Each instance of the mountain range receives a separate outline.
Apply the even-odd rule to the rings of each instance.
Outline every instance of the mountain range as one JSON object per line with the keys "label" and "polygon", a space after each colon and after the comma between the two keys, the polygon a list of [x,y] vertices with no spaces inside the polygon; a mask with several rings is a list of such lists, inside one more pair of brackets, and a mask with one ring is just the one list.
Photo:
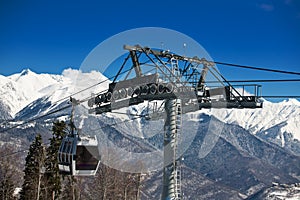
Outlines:
{"label": "mountain range", "polygon": [[[243,199],[247,198],[258,199],[270,191],[274,183],[283,184],[294,184],[300,182],[300,102],[295,99],[291,99],[278,103],[274,103],[264,100],[263,109],[208,109],[186,114],[183,122],[189,127],[196,127],[196,133],[190,145],[183,154],[182,169],[182,182],[183,192],[187,198],[208,199]],[[109,81],[99,72],[94,71],[87,73],[72,69],[65,69],[61,75],[45,74],[38,74],[27,69],[19,73],[8,76],[0,76],[0,93],[1,129],[4,130],[16,124],[56,110],[68,104],[70,94],[77,99],[85,99],[100,91],[104,91],[108,86]],[[71,109],[66,109],[19,127],[14,130],[6,131],[5,141],[10,140],[20,140],[20,144],[33,139],[33,135],[38,132],[43,132],[46,137],[50,136],[49,127],[54,118],[64,119],[68,117]],[[115,136],[110,137],[129,146],[134,146],[134,143],[123,134],[135,130],[139,130],[147,124],[143,120],[133,121],[117,127],[107,127],[105,131]],[[159,199],[162,172],[158,170],[153,172],[144,179],[144,186],[143,199]],[[145,111],[145,104],[133,107],[123,112],[128,115],[121,114],[109,114],[100,118],[101,124],[106,125],[116,121],[120,121],[131,117],[132,113],[140,114]],[[205,156],[199,156],[209,129],[216,135],[217,140]],[[162,136],[148,138],[148,140],[136,139],[135,143],[139,143],[145,148],[154,144],[161,149]],[[222,130],[214,130],[212,123],[217,124]],[[181,134],[188,134],[188,130]]]}

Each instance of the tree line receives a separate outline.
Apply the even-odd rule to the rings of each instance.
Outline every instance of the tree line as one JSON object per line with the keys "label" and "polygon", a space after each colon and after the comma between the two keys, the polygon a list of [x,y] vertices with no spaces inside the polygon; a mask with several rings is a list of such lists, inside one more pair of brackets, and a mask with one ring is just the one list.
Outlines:
{"label": "tree line", "polygon": [[[10,200],[14,199],[27,200],[43,200],[70,199],[74,200],[83,199],[99,199],[103,200],[110,199],[116,199],[133,200],[140,199],[140,189],[141,175],[129,173],[121,172],[101,164],[95,177],[78,177],[63,175],[59,173],[57,156],[60,145],[63,138],[67,132],[67,124],[63,121],[57,121],[53,123],[52,130],[52,137],[48,146],[43,143],[42,137],[39,133],[30,145],[28,153],[25,160],[25,165],[23,173],[16,173],[18,168],[16,165],[19,160],[14,160],[10,157],[0,158],[0,200]],[[0,155],[2,151],[8,151],[9,147],[4,147],[0,149]],[[20,189],[16,189],[17,185],[20,185],[20,181],[24,181]]]}

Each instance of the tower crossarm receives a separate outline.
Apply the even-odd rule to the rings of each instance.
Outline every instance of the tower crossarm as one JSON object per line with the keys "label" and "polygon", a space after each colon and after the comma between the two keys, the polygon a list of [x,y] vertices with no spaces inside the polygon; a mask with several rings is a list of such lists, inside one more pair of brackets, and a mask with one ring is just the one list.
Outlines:
{"label": "tower crossarm", "polygon": [[[100,114],[124,107],[138,104],[147,101],[171,99],[181,99],[183,104],[182,107],[183,113],[192,112],[200,109],[213,108],[262,108],[262,103],[260,100],[260,85],[249,85],[233,86],[216,70],[214,63],[203,58],[182,56],[165,50],[158,50],[147,47],[124,45],[124,49],[130,51],[113,82],[109,84],[109,88],[107,92],[99,94],[89,99],[88,104],[90,113]],[[131,69],[123,80],[118,80],[124,66],[128,61],[135,73],[131,74]],[[208,74],[214,77],[220,82],[219,86],[210,86],[206,84],[206,78]],[[252,94],[246,95],[246,88],[251,88]],[[150,69],[151,73],[145,72],[144,68]],[[147,58],[147,62],[142,61]]]}

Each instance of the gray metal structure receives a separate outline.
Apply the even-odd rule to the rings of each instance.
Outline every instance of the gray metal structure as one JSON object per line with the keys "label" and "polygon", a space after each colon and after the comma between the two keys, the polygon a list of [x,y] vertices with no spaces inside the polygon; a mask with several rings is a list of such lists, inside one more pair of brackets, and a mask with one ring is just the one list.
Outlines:
{"label": "gray metal structure", "polygon": [[178,155],[178,150],[177,146],[179,145],[181,125],[181,99],[167,99],[165,102],[165,109],[167,116],[165,122],[164,145],[164,160],[163,179],[163,186],[162,199],[181,199],[181,180],[180,159],[180,155]]}
{"label": "gray metal structure", "polygon": [[[169,51],[153,49],[137,45],[133,46],[125,45],[124,49],[129,51],[129,52],[113,81],[109,86],[108,91],[97,95],[88,100],[88,105],[90,106],[89,113],[99,114],[112,111],[121,108],[142,103],[146,101],[152,101],[163,100],[165,105],[164,109],[167,116],[165,121],[164,144],[164,157],[165,163],[163,171],[163,190],[161,199],[182,199],[181,188],[181,181],[180,158],[177,147],[180,141],[181,119],[182,114],[195,111],[206,108],[262,108],[262,103],[259,99],[260,85],[247,85],[239,86],[239,91],[227,81],[219,72],[215,67],[213,62],[208,61],[203,58],[182,56]],[[154,119],[163,117],[160,108],[148,114],[148,119]],[[220,82],[218,86],[209,85],[205,82],[208,74]],[[245,87],[252,88],[253,95],[245,95]]]}

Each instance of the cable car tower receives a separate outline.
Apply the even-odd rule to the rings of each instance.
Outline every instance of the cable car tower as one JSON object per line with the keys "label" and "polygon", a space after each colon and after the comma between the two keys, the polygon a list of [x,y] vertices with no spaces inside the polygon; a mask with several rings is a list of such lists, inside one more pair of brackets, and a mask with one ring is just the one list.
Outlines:
{"label": "cable car tower", "polygon": [[[181,132],[181,115],[185,113],[192,112],[206,108],[262,108],[262,103],[259,99],[259,85],[247,85],[247,87],[253,87],[254,95],[244,95],[244,91],[238,90],[227,81],[218,71],[215,67],[213,62],[210,62],[203,58],[182,56],[169,51],[152,49],[148,47],[142,47],[138,45],[133,46],[125,45],[124,49],[129,51],[129,52],[113,81],[109,86],[108,91],[95,96],[88,101],[89,113],[100,114],[142,103],[146,101],[152,102],[159,101],[163,102],[166,115],[164,127],[164,159],[162,200],[173,199],[177,200],[182,199],[181,190],[181,182],[180,157],[178,148]],[[208,73],[214,76],[219,82],[220,86],[207,86],[206,79]],[[147,119],[154,120],[163,117],[161,110],[159,108],[148,114]],[[130,63],[130,70],[125,70],[125,65]],[[243,90],[246,87],[242,86]]]}

